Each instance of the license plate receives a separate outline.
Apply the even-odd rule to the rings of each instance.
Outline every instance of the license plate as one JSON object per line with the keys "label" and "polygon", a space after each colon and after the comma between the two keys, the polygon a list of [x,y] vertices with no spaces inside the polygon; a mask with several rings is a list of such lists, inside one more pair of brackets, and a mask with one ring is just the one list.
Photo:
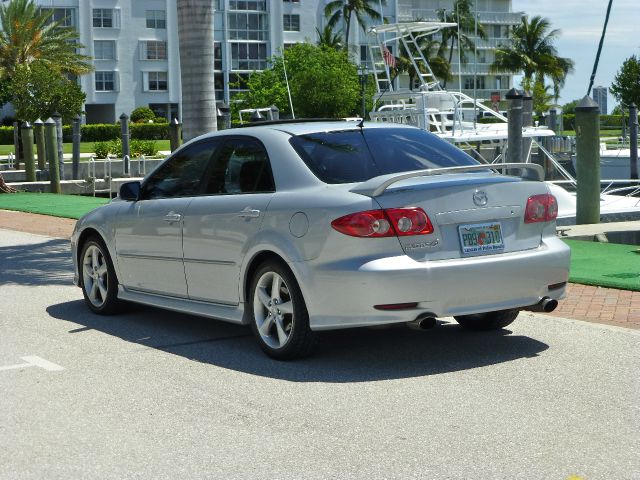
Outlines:
{"label": "license plate", "polygon": [[459,233],[462,250],[463,253],[473,253],[499,251],[504,249],[504,243],[501,231],[501,223],[486,223],[484,224],[475,224],[459,226]]}

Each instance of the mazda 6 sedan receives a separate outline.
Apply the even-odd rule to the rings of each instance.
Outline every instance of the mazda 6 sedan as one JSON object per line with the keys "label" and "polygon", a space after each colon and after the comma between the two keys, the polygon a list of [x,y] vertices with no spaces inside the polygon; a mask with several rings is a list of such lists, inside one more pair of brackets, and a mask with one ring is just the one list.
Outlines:
{"label": "mazda 6 sedan", "polygon": [[206,134],[183,145],[142,181],[123,184],[118,198],[79,219],[72,237],[76,285],[81,286],[87,306],[97,314],[115,314],[126,300],[250,326],[263,350],[273,358],[290,359],[311,353],[318,331],[398,323],[432,325],[437,317],[453,316],[463,328],[482,330],[502,329],[515,320],[520,310],[551,311],[564,294],[569,270],[569,248],[555,236],[556,202],[542,178],[540,166],[529,164],[482,165],[461,150],[427,132],[413,127],[378,123],[362,125],[351,121],[273,123]]}

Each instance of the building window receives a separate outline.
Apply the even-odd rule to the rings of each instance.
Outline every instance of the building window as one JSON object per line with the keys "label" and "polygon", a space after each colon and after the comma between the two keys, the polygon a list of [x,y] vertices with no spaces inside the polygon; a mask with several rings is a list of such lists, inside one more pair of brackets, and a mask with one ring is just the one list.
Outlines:
{"label": "building window", "polygon": [[58,22],[61,26],[70,27],[74,27],[77,25],[76,16],[76,8],[43,8],[42,11],[51,11],[51,16],[49,19],[49,23]]}
{"label": "building window", "polygon": [[152,103],[148,105],[151,110],[155,113],[156,117],[163,117],[171,120],[178,117],[178,104],[174,103],[166,103],[156,104]]}
{"label": "building window", "polygon": [[167,43],[164,41],[142,41],[140,55],[141,53],[141,60],[167,60]]}
{"label": "building window", "polygon": [[116,60],[115,50],[115,41],[109,40],[94,40],[94,60]]}
{"label": "building window", "polygon": [[163,10],[146,10],[146,27],[154,29],[166,29],[166,12]]}
{"label": "building window", "polygon": [[299,4],[300,2],[300,0],[283,0],[283,3],[290,3]]}
{"label": "building window", "polygon": [[267,66],[267,43],[231,43],[232,70],[264,70]]}
{"label": "building window", "polygon": [[100,28],[119,28],[119,18],[118,11],[114,9],[95,8],[93,11],[93,27]]}
{"label": "building window", "polygon": [[144,72],[143,75],[144,87],[144,91],[167,91],[168,87],[167,78],[167,72]]}
{"label": "building window", "polygon": [[368,45],[360,45],[360,61],[361,63],[365,63],[367,62],[368,54]]}
{"label": "building window", "polygon": [[268,20],[266,14],[256,13],[229,13],[228,17],[229,33],[230,40],[268,40]]}
{"label": "building window", "polygon": [[221,71],[222,69],[222,55],[221,42],[214,42],[214,70]]}
{"label": "building window", "polygon": [[296,14],[283,14],[283,31],[293,31],[297,32],[300,31],[300,15]]}
{"label": "building window", "polygon": [[297,42],[295,43],[284,43],[283,46],[284,51],[289,50],[287,49],[293,48],[296,44],[297,46]]}
{"label": "building window", "polygon": [[115,91],[115,72],[111,71],[95,71],[95,90],[104,92]]}
{"label": "building window", "polygon": [[267,9],[267,4],[266,0],[229,0],[229,10],[243,10],[266,11]]}
{"label": "building window", "polygon": [[[472,76],[466,76],[468,77],[464,77],[464,89],[468,90],[472,90],[474,87],[474,77]],[[476,88],[479,89],[485,89],[485,77],[483,76],[478,76],[476,79]]]}

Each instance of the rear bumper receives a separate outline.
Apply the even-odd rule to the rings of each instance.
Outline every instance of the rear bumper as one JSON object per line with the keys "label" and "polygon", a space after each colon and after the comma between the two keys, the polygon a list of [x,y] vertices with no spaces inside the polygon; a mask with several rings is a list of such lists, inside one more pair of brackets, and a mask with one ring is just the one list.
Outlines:
{"label": "rear bumper", "polygon": [[[426,262],[418,262],[405,255],[374,259],[324,264],[318,261],[291,264],[299,279],[307,304],[312,329],[319,330],[375,325],[410,321],[427,312],[434,316],[441,317],[525,307],[538,303],[543,297],[559,299],[564,297],[565,287],[549,290],[547,286],[567,282],[569,274],[570,250],[563,242],[550,236],[536,249],[512,253]],[[374,305],[404,303],[418,302],[418,307],[409,310],[383,311],[374,309]]]}

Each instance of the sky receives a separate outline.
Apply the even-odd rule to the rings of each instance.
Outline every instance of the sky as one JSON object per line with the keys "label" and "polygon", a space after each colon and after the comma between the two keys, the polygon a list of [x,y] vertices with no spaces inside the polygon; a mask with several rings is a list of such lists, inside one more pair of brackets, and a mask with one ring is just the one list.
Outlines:
{"label": "sky", "polygon": [[[587,91],[605,18],[608,0],[512,0],[512,11],[522,11],[531,16],[540,15],[548,18],[553,28],[561,29],[561,34],[555,45],[560,56],[571,58],[575,63],[575,71],[567,77],[565,85],[561,92],[560,105],[585,96]],[[594,85],[609,87],[625,59],[633,55],[640,57],[640,0],[613,0],[613,4]],[[609,93],[608,106],[609,114],[617,102]]]}

